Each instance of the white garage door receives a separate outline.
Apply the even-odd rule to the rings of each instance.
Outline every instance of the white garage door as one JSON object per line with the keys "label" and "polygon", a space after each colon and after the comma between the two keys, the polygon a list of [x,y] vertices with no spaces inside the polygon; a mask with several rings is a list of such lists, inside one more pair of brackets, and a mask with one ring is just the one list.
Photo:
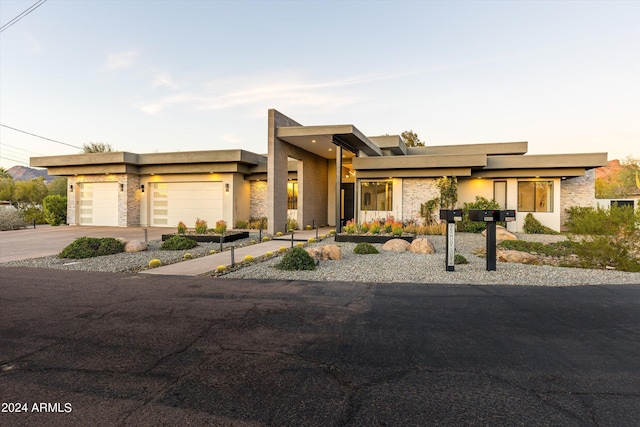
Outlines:
{"label": "white garage door", "polygon": [[214,227],[216,221],[223,218],[223,182],[177,182],[175,183],[152,183],[151,212],[151,224],[155,226],[167,226],[174,227],[182,220],[189,228],[193,228],[197,218],[206,220],[210,228]]}
{"label": "white garage door", "polygon": [[79,225],[108,226],[118,226],[118,182],[104,182],[102,183],[80,183],[80,194]]}

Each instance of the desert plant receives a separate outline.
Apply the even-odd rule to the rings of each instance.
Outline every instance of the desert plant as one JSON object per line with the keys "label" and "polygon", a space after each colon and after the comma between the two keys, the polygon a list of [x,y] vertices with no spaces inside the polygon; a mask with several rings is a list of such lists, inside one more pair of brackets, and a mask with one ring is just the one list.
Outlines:
{"label": "desert plant", "polygon": [[285,246],[280,246],[278,250],[282,253],[287,251],[287,247]]}
{"label": "desert plant", "polygon": [[21,214],[19,210],[13,209],[0,209],[0,231],[13,230],[23,228],[27,225]]}
{"label": "desert plant", "polygon": [[464,264],[468,264],[468,260],[462,255],[457,253],[455,253],[454,258],[454,263],[455,265]]}
{"label": "desert plant", "polygon": [[402,223],[398,221],[395,221],[392,225],[392,234],[395,236],[401,236],[404,231],[404,229]]}
{"label": "desert plant", "polygon": [[218,253],[219,252],[215,249],[211,249],[209,252],[210,255]]}
{"label": "desert plant", "polygon": [[235,224],[235,228],[238,229],[248,229],[249,227],[249,222],[247,221],[241,220],[237,220]]}
{"label": "desert plant", "polygon": [[254,261],[254,257],[251,255],[247,255],[243,258],[243,262],[246,263],[252,263]]}
{"label": "desert plant", "polygon": [[371,223],[370,228],[370,232],[373,234],[379,234],[382,228],[382,227],[379,221],[375,221]]}
{"label": "desert plant", "polygon": [[[462,211],[463,211],[463,218],[460,224],[463,231],[473,233],[481,233],[486,227],[486,222],[481,222],[471,221],[469,218],[469,210],[482,209],[484,210],[499,209],[500,205],[494,199],[490,200],[480,196],[476,196],[474,202],[464,203]],[[498,223],[504,225],[506,223]]]}
{"label": "desert plant", "polygon": [[183,260],[188,260],[193,259],[193,255],[190,253],[185,253],[183,256]]}
{"label": "desert plant", "polygon": [[287,221],[287,231],[293,231],[298,229],[298,227],[297,220],[296,220],[292,218],[288,218]]}
{"label": "desert plant", "polygon": [[208,228],[206,220],[198,218],[197,217],[195,224],[195,232],[199,234],[206,234]]}
{"label": "desert plant", "polygon": [[640,272],[640,242],[640,238],[637,234],[634,236],[629,236],[624,234],[619,236],[608,236],[604,235],[586,236],[585,238],[573,241],[573,248],[575,253],[579,259],[579,263],[582,267],[589,268],[614,268],[621,271]]}
{"label": "desert plant", "polygon": [[528,234],[560,234],[560,233],[548,227],[543,225],[540,221],[535,218],[532,213],[528,213],[525,217],[523,228],[523,231]]}
{"label": "desert plant", "polygon": [[304,243],[302,242],[297,242],[296,245],[296,247],[300,248],[304,247]]}
{"label": "desert plant", "polygon": [[34,222],[37,224],[44,224],[46,223],[43,210],[41,207],[35,206],[25,206],[19,209],[22,216],[28,225]]}
{"label": "desert plant", "polygon": [[278,237],[284,236],[283,235],[283,233],[279,231],[280,232],[276,232],[275,236]]}
{"label": "desert plant", "polygon": [[268,236],[263,236],[262,238],[262,242],[266,242],[271,240],[272,239]]}
{"label": "desert plant", "polygon": [[161,266],[162,264],[161,260],[157,259],[153,259],[149,261],[148,266],[151,268],[155,268]]}
{"label": "desert plant", "polygon": [[312,244],[312,243],[316,243],[318,241],[314,238],[312,237],[308,239],[307,243]]}
{"label": "desert plant", "polygon": [[199,244],[195,241],[186,237],[182,236],[175,235],[164,241],[161,246],[161,250],[184,250],[191,249]]}
{"label": "desert plant", "polygon": [[385,220],[384,227],[384,232],[387,233],[392,233],[393,223],[395,222],[393,217],[389,217]]}
{"label": "desert plant", "polygon": [[89,258],[98,256],[116,254],[122,252],[124,249],[124,244],[120,241],[114,238],[104,238],[82,237],[77,239],[62,250],[58,256],[60,258],[69,258],[76,259]]}
{"label": "desert plant", "polygon": [[440,197],[439,201],[440,205],[443,209],[454,209],[458,199],[457,188],[457,181],[456,177],[448,177],[444,176],[435,180],[436,185],[440,191]]}
{"label": "desert plant", "polygon": [[357,254],[378,254],[379,252],[372,244],[364,242],[361,242],[356,245],[353,251]]}
{"label": "desert plant", "polygon": [[640,209],[635,213],[632,207],[625,206],[608,209],[588,207],[571,207],[568,211],[569,217],[566,224],[570,232],[575,234],[592,235],[617,235],[623,230],[636,230],[640,228]]}
{"label": "desert plant", "polygon": [[180,234],[185,234],[187,231],[187,227],[185,223],[181,221],[180,221],[177,226],[177,233]]}
{"label": "desert plant", "polygon": [[222,273],[226,271],[227,267],[223,265],[220,265],[216,267],[216,272],[218,273]]}
{"label": "desert plant", "polygon": [[343,232],[347,234],[353,234],[357,232],[357,226],[354,220],[354,219],[347,221],[343,228]]}
{"label": "desert plant", "polygon": [[360,225],[360,232],[363,233],[368,233],[370,229],[370,225],[367,221],[363,221]]}
{"label": "desert plant", "polygon": [[311,230],[313,229],[312,225],[307,224],[305,227],[306,230]]}
{"label": "desert plant", "polygon": [[43,200],[43,208],[44,218],[46,222],[53,226],[57,226],[66,223],[67,215],[67,198],[68,197],[56,194],[46,196]]}
{"label": "desert plant", "polygon": [[336,230],[334,229],[333,229],[329,231],[329,234],[334,235],[336,234]]}
{"label": "desert plant", "polygon": [[424,219],[426,224],[431,224],[435,222],[435,212],[438,207],[440,203],[440,197],[435,198],[431,199],[424,203],[420,204],[420,216]]}
{"label": "desert plant", "polygon": [[271,257],[275,254],[273,252],[269,251],[265,253],[265,256],[267,257]]}
{"label": "desert plant", "polygon": [[315,260],[302,248],[294,248],[285,254],[280,262],[274,267],[281,270],[315,270],[316,266]]}
{"label": "desert plant", "polygon": [[215,225],[215,229],[214,229],[217,234],[223,234],[225,233],[227,229],[227,225],[225,221],[223,220],[218,220]]}

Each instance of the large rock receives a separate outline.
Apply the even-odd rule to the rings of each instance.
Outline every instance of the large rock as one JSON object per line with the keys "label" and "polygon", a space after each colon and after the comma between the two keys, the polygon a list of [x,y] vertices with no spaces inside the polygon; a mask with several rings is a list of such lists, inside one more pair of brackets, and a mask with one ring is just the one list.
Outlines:
{"label": "large rock", "polygon": [[[497,225],[496,226],[496,240],[498,241],[509,240],[518,240],[517,236],[516,236],[505,228],[501,226]],[[486,237],[486,230],[482,231],[482,235]]]}
{"label": "large rock", "polygon": [[126,243],[124,248],[125,252],[135,252],[144,251],[148,249],[148,247],[146,243],[142,241],[138,240],[131,240]]}
{"label": "large rock", "polygon": [[498,250],[497,253],[497,260],[504,262],[509,262],[525,264],[534,265],[542,265],[542,263],[536,256],[531,254],[527,252],[518,251],[514,250]]}
{"label": "large rock", "polygon": [[383,245],[382,250],[387,251],[392,251],[403,252],[409,250],[411,244],[405,240],[401,239],[390,239]]}
{"label": "large rock", "polygon": [[425,238],[416,238],[411,242],[409,250],[412,252],[422,254],[433,254],[436,252],[434,244],[429,239]]}
{"label": "large rock", "polygon": [[313,259],[324,261],[331,260],[338,260],[342,258],[342,252],[340,247],[334,244],[330,244],[323,246],[317,246],[305,249]]}

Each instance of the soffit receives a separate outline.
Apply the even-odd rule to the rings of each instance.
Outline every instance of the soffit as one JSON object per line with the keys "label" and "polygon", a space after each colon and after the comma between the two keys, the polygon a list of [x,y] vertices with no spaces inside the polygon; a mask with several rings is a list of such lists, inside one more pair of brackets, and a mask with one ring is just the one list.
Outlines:
{"label": "soffit", "polygon": [[353,168],[358,171],[362,170],[403,169],[422,169],[455,168],[483,168],[487,163],[487,156],[479,154],[474,155],[452,155],[442,156],[438,155],[434,156],[423,155],[401,156],[369,157],[359,157],[353,159]]}
{"label": "soffit", "polygon": [[359,150],[369,156],[381,156],[382,152],[379,148],[352,125],[331,125],[327,126],[298,126],[278,127],[276,131],[276,137],[290,144],[327,159],[336,159],[336,146],[344,147],[343,153],[343,157],[350,158],[354,157]]}
{"label": "soffit", "polygon": [[561,154],[539,155],[513,156],[509,155],[505,156],[491,156],[487,158],[487,165],[484,170],[507,169],[546,169],[569,168],[594,168],[603,166],[607,164],[607,153],[577,153],[575,154]]}

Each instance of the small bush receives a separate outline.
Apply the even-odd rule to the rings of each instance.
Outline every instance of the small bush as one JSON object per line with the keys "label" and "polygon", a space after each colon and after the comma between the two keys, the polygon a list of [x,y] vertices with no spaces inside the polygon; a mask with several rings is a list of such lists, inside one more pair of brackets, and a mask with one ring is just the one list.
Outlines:
{"label": "small bush", "polygon": [[223,220],[218,220],[215,225],[215,232],[218,234],[223,234],[225,233],[227,229],[227,225],[225,221]]}
{"label": "small bush", "polygon": [[298,242],[297,244],[296,242],[296,247],[301,248],[305,245],[304,244],[303,242]]}
{"label": "small bush", "polygon": [[185,223],[181,221],[180,221],[177,226],[177,233],[180,234],[185,234],[187,231],[187,227]]}
{"label": "small bush", "polygon": [[454,265],[464,264],[468,264],[468,260],[462,255],[457,253],[454,256]]}
{"label": "small bush", "polygon": [[193,255],[190,253],[185,253],[183,256],[183,260],[189,260],[193,258]]}
{"label": "small bush", "polygon": [[236,220],[235,227],[237,229],[248,229],[249,227],[249,221],[239,220],[237,222]]}
{"label": "small bush", "polygon": [[334,229],[332,231],[331,229],[329,233],[330,235],[334,235],[336,234],[336,230]]}
{"label": "small bush", "polygon": [[305,229],[307,230],[311,230],[313,229],[311,225],[307,224],[309,225],[306,225]]}
{"label": "small bush", "polygon": [[615,268],[616,270],[632,272],[640,272],[640,257],[636,254],[640,253],[640,244],[637,235],[635,239],[626,237],[596,235],[578,241],[574,241],[574,250],[579,259],[580,265],[585,268]]}
{"label": "small bush", "polygon": [[41,208],[33,206],[29,206],[20,210],[22,216],[27,224],[31,224],[35,221],[36,224],[46,224],[43,210]]}
{"label": "small bush", "polygon": [[49,195],[44,198],[42,204],[43,204],[44,218],[46,222],[53,226],[57,226],[66,223],[67,217],[67,197],[56,194],[52,195]]}
{"label": "small bush", "polygon": [[274,267],[281,270],[315,270],[316,264],[314,260],[304,249],[300,248],[294,248],[285,254],[280,262]]}
{"label": "small bush", "polygon": [[370,229],[370,225],[367,221],[363,221],[360,225],[360,232],[363,233],[368,233]]}
{"label": "small bush", "polygon": [[282,232],[277,232],[276,235],[276,237],[280,237],[284,235],[283,234]]}
{"label": "small bush", "polygon": [[[474,210],[478,209],[487,210],[501,209],[499,203],[494,200],[489,200],[480,196],[476,196],[474,202],[468,203],[464,203],[463,208],[463,218],[460,224],[463,231],[473,233],[481,233],[486,227],[486,222],[481,222],[471,221],[469,218],[469,210]],[[506,224],[499,222],[499,224],[504,226]]]}
{"label": "small bush", "polygon": [[262,242],[266,242],[271,240],[272,239],[268,236],[263,236],[262,238]]}
{"label": "small bush", "polygon": [[382,228],[381,224],[377,221],[375,221],[371,223],[370,228],[370,232],[373,234],[378,234],[380,233]]}
{"label": "small bush", "polygon": [[0,231],[13,230],[23,228],[27,225],[21,214],[19,210],[13,209],[6,209],[0,208]]}
{"label": "small bush", "polygon": [[243,260],[244,263],[250,263],[254,261],[254,257],[251,255],[246,255]]}
{"label": "small bush", "polygon": [[120,241],[114,238],[104,238],[82,237],[77,239],[66,247],[63,250],[58,256],[61,258],[82,259],[105,255],[117,254],[124,250],[124,244]]}
{"label": "small bush", "polygon": [[152,259],[151,261],[150,259],[148,266],[151,268],[155,268],[161,266],[162,264],[161,260],[157,259]]}
{"label": "small bush", "polygon": [[357,254],[378,254],[379,252],[372,244],[364,242],[360,242],[362,243],[357,244],[353,251]]}
{"label": "small bush", "polygon": [[573,207],[568,210],[569,218],[566,223],[571,233],[586,235],[617,235],[623,230],[638,230],[640,227],[640,210],[634,212],[633,208],[625,206],[609,209],[586,207]]}
{"label": "small bush", "polygon": [[525,217],[523,228],[523,231],[528,234],[560,234],[560,233],[548,227],[543,225],[540,221],[535,218],[532,213],[528,213]]}
{"label": "small bush", "polygon": [[395,236],[400,236],[403,234],[404,230],[402,223],[398,221],[397,221],[392,224],[392,234]]}
{"label": "small bush", "polygon": [[543,254],[549,256],[555,256],[560,257],[570,255],[573,250],[573,244],[569,241],[561,241],[547,244],[538,242],[533,242],[521,240],[506,240],[499,243],[498,247],[503,249],[520,251],[525,252]]}
{"label": "small bush", "polygon": [[297,220],[290,218],[287,221],[287,230],[289,231],[293,231],[298,229],[298,227]]}
{"label": "small bush", "polygon": [[318,241],[314,238],[312,237],[310,238],[309,238],[307,242],[310,244],[315,243]]}
{"label": "small bush", "polygon": [[220,265],[216,267],[216,271],[217,273],[221,273],[225,272],[227,268],[223,265]]}
{"label": "small bush", "polygon": [[203,219],[197,218],[195,224],[195,232],[198,234],[206,234],[208,228],[207,221]]}
{"label": "small bush", "polygon": [[182,236],[175,235],[166,240],[162,243],[161,250],[187,250],[193,248],[199,244],[195,241],[186,237]]}
{"label": "small bush", "polygon": [[265,256],[267,257],[271,257],[275,254],[273,252],[269,251],[265,253]]}
{"label": "small bush", "polygon": [[287,251],[287,250],[286,246],[280,246],[279,248],[279,252],[283,253]]}
{"label": "small bush", "polygon": [[357,232],[357,225],[356,225],[354,220],[353,219],[348,221],[347,222],[343,228],[343,232],[347,234],[353,234]]}

